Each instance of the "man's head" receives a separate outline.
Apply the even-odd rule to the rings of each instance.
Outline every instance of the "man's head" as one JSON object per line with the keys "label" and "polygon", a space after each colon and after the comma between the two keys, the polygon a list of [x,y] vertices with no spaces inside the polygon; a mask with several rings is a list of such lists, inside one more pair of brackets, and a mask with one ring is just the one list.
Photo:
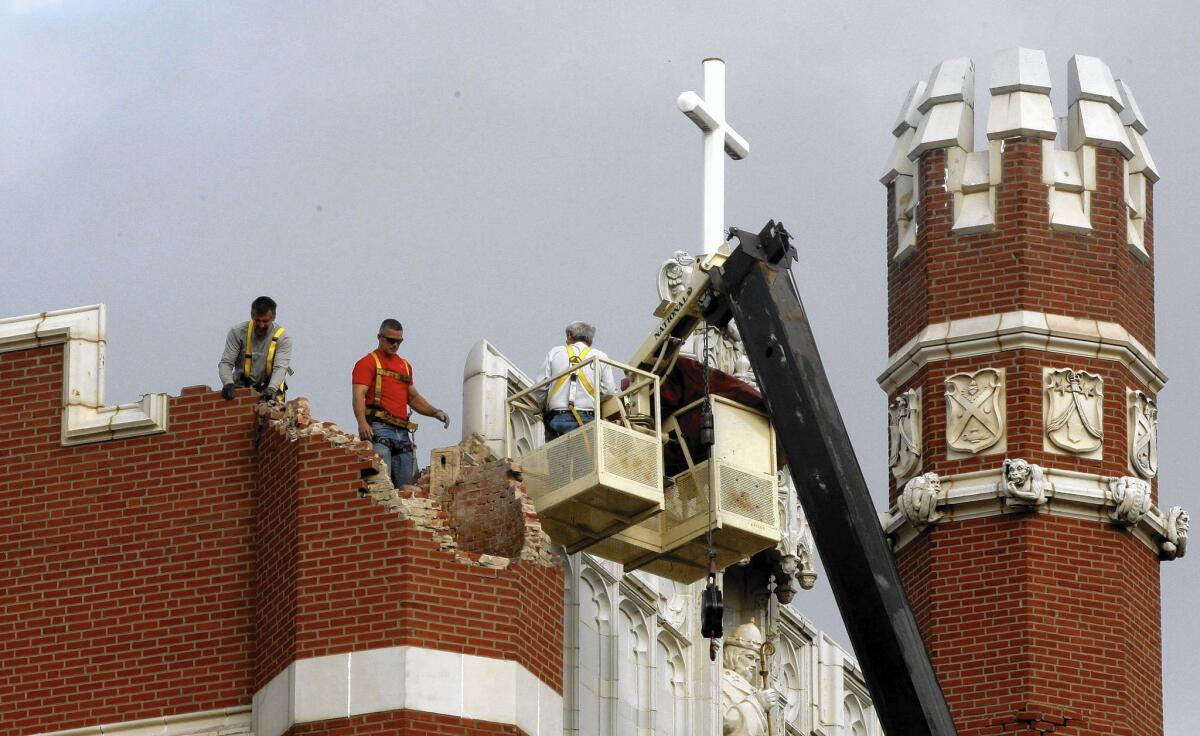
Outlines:
{"label": "man's head", "polygon": [[576,321],[569,324],[566,328],[566,335],[568,343],[583,342],[588,345],[592,345],[596,330],[595,326],[580,321]]}
{"label": "man's head", "polygon": [[387,355],[394,355],[398,352],[398,348],[403,339],[403,328],[401,323],[397,320],[392,318],[384,319],[381,324],[377,335],[378,339],[378,347],[379,351]]}
{"label": "man's head", "polygon": [[759,673],[760,657],[760,648],[763,642],[763,637],[757,626],[752,622],[738,627],[733,636],[726,638],[723,648],[722,655],[724,668],[736,672],[752,684]]}
{"label": "man's head", "polygon": [[252,302],[251,309],[251,319],[254,325],[255,334],[260,337],[264,336],[270,328],[275,319],[277,306],[275,301],[269,297],[265,296],[259,296]]}

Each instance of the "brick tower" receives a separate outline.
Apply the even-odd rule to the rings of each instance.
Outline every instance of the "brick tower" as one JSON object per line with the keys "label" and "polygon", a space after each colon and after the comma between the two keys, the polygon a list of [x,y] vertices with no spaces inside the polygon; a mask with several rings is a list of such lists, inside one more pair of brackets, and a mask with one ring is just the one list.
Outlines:
{"label": "brick tower", "polygon": [[890,536],[917,617],[960,734],[1162,735],[1159,561],[1182,556],[1186,548],[1188,514],[1178,507],[1160,510],[1157,489],[1157,393],[1166,381],[1155,360],[1152,188],[1159,175],[1142,139],[1147,127],[1129,89],[1099,59],[1075,55],[1068,64],[1068,116],[1056,119],[1049,96],[1050,74],[1042,51],[1012,48],[993,57],[985,146],[974,150],[974,63],[966,57],[944,61],[910,90],[893,132],[897,139],[883,183],[888,187],[889,361],[880,383],[889,396]]}

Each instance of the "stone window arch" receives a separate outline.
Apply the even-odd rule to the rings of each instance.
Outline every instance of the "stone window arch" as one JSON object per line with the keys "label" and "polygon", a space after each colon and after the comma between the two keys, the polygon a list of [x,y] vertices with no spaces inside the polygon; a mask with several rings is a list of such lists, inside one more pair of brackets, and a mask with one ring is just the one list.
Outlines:
{"label": "stone window arch", "polygon": [[656,640],[654,675],[654,709],[653,726],[655,736],[685,736],[690,733],[690,698],[686,661],[681,644],[675,637],[664,631],[659,633]]}

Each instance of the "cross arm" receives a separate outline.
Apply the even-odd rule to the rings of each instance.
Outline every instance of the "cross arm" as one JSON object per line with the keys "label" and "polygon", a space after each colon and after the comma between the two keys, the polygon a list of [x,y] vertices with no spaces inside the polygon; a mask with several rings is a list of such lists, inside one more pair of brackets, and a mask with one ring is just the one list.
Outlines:
{"label": "cross arm", "polygon": [[706,132],[715,132],[722,128],[724,133],[724,147],[726,154],[735,160],[744,159],[749,153],[749,145],[747,141],[723,121],[718,119],[706,105],[699,95],[692,91],[688,91],[681,94],[677,100],[677,105],[680,110],[699,127]]}

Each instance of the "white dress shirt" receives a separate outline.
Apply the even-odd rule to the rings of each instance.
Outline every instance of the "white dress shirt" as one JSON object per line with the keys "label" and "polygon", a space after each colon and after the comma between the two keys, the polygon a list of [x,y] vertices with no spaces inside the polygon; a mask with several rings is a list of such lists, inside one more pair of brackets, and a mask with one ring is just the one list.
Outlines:
{"label": "white dress shirt", "polygon": [[[574,407],[580,411],[595,411],[593,397],[584,386],[582,381],[566,381],[551,395],[547,397],[557,381],[534,392],[533,397],[535,401],[549,411],[567,409],[572,391],[574,395]],[[594,356],[606,360],[608,356],[602,351],[592,348],[583,358],[580,371],[594,389],[598,389],[601,397],[614,395],[619,392],[619,384],[613,366],[603,363],[599,365],[600,380],[597,385],[595,366],[587,363]],[[570,369],[570,363],[567,346],[559,345],[550,350],[535,383],[539,383],[553,376],[558,375]],[[580,340],[571,346],[577,355],[581,355],[589,346]]]}

